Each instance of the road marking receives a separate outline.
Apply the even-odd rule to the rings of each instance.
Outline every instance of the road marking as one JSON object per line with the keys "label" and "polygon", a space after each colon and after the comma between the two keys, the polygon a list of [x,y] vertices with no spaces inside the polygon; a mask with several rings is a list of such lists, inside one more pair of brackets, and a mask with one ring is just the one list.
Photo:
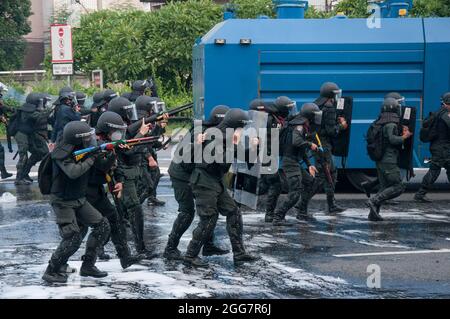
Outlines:
{"label": "road marking", "polygon": [[374,256],[378,256],[395,255],[399,255],[420,254],[427,254],[446,253],[450,253],[450,249],[441,249],[437,250],[427,250],[405,251],[399,251],[385,252],[365,253],[349,254],[345,254],[333,255],[333,256],[338,258],[349,257],[355,257]]}

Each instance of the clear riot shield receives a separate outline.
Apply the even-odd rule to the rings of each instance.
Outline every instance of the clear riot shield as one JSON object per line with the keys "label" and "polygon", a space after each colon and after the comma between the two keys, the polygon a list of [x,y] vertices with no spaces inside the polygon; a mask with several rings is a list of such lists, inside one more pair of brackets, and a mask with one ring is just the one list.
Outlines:
{"label": "clear riot shield", "polygon": [[268,113],[252,110],[248,112],[249,116],[249,121],[243,130],[238,145],[238,151],[237,158],[233,164],[231,170],[234,176],[232,177],[233,185],[232,194],[235,201],[240,204],[253,209],[257,209],[259,198],[259,191],[261,175],[265,173],[264,164],[267,153],[267,133]]}

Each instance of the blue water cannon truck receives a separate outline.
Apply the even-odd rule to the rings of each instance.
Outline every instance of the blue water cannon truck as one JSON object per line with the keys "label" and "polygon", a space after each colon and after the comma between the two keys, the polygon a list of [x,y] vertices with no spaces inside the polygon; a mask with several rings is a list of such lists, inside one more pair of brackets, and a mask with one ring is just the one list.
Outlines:
{"label": "blue water cannon truck", "polygon": [[[442,93],[450,91],[450,18],[412,18],[407,16],[412,7],[412,1],[391,0],[381,1],[367,1],[373,13],[368,19],[350,19],[341,14],[329,19],[304,19],[305,13],[308,8],[308,1],[292,0],[273,0],[278,18],[261,17],[257,19],[236,19],[232,10],[227,10],[224,21],[216,25],[195,44],[193,50],[194,109],[196,118],[202,119],[215,106],[221,104],[247,109],[251,100],[258,98],[270,101],[284,94],[297,101],[297,105],[316,100],[321,84],[327,81],[336,82],[343,90],[343,95],[353,97],[353,115],[349,154],[346,164],[345,174],[353,185],[359,186],[361,182],[374,176],[374,164],[366,153],[365,135],[370,124],[378,116],[385,93],[396,91],[406,97],[407,105],[417,108],[417,128],[430,112],[439,109]],[[426,159],[430,157],[428,145],[420,142],[416,133],[413,158],[415,168],[426,168]]]}

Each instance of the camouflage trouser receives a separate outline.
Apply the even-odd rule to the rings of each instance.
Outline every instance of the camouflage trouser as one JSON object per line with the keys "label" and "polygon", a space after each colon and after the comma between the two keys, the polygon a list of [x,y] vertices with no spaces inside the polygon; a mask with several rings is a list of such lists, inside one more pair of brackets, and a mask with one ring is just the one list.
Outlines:
{"label": "camouflage trouser", "polygon": [[95,263],[98,248],[104,244],[110,233],[110,226],[107,220],[88,202],[84,199],[70,201],[66,201],[52,197],[51,204],[55,213],[57,222],[62,240],[57,248],[51,257],[50,262],[57,269],[61,266],[67,263],[68,259],[79,249],[83,239],[86,236],[89,226],[92,230],[86,242],[86,256],[89,256]]}
{"label": "camouflage trouser", "polygon": [[[186,257],[196,257],[199,253],[202,247],[211,236],[218,220],[219,213],[226,217],[226,227],[230,240],[233,252],[236,256],[245,253],[243,242],[243,228],[242,215],[235,202],[230,196],[224,186],[209,188],[197,185],[192,185],[192,189],[195,199],[196,209],[200,220],[193,232],[192,240],[190,242],[186,253]],[[218,191],[221,187],[222,191]]]}
{"label": "camouflage trouser", "polygon": [[401,195],[405,191],[405,186],[402,180],[400,169],[397,164],[383,163],[377,162],[376,165],[378,178],[380,182],[380,190],[371,200],[376,206],[383,204],[385,201],[393,199]]}
{"label": "camouflage trouser", "polygon": [[127,243],[127,234],[125,225],[122,219],[119,215],[115,206],[111,202],[108,198],[106,193],[102,185],[89,185],[87,192],[86,197],[89,203],[102,214],[102,216],[106,217],[110,225],[111,229],[111,239],[116,249],[118,257],[122,259],[127,257],[131,255],[129,247]]}

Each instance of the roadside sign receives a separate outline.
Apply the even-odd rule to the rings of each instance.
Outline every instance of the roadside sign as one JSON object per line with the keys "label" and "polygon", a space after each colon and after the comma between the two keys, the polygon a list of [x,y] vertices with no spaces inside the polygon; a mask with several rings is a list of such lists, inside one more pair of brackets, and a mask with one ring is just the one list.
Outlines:
{"label": "roadside sign", "polygon": [[51,45],[52,59],[52,63],[73,63],[72,33],[71,26],[63,24],[52,24],[51,27]]}
{"label": "roadside sign", "polygon": [[71,63],[60,63],[56,64],[53,64],[53,75],[73,75],[73,64]]}
{"label": "roadside sign", "polygon": [[94,86],[103,90],[103,70],[98,69],[92,71],[92,82]]}

